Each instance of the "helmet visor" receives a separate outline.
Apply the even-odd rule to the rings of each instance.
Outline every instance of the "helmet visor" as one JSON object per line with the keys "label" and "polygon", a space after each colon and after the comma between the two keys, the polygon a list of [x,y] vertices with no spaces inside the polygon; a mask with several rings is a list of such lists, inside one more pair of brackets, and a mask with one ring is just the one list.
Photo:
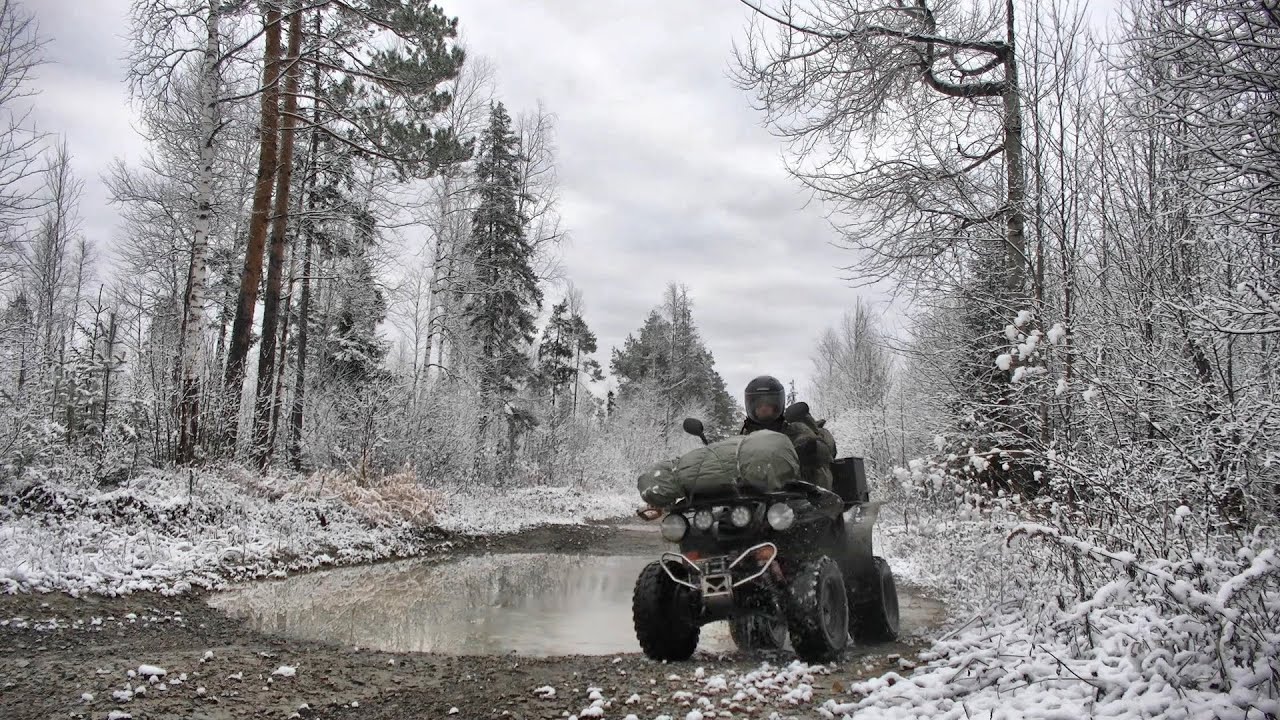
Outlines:
{"label": "helmet visor", "polygon": [[756,422],[768,422],[781,417],[784,401],[784,392],[780,390],[774,391],[765,391],[747,392],[745,398],[745,403],[747,415]]}

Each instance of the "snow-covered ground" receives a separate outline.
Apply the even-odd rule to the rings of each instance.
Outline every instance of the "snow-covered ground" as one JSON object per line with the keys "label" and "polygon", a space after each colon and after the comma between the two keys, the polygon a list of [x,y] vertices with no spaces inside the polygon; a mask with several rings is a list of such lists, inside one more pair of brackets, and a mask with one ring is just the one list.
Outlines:
{"label": "snow-covered ground", "polygon": [[[1200,557],[1182,565],[1139,560],[1036,526],[1019,526],[1016,516],[998,513],[909,513],[891,508],[881,515],[877,552],[890,558],[900,581],[930,588],[948,602],[955,619],[931,649],[895,672],[815,697],[812,677],[827,672],[820,666],[762,667],[750,674],[693,676],[681,686],[688,697],[687,718],[711,717],[737,703],[766,699],[786,717],[865,718],[1075,718],[1079,717],[1256,718],[1280,716],[1280,599],[1275,580],[1280,571],[1274,540],[1260,534],[1232,557]],[[342,478],[259,478],[233,472],[190,475],[151,473],[108,493],[62,489],[11,496],[0,520],[0,588],[7,592],[46,591],[116,594],[147,590],[178,594],[194,586],[215,587],[246,577],[277,576],[294,570],[412,555],[447,541],[434,528],[470,533],[512,532],[530,526],[626,516],[637,504],[629,487],[605,495],[561,487],[431,490],[403,481],[368,488]],[[578,717],[644,716],[642,705],[596,699]]]}
{"label": "snow-covered ground", "polygon": [[545,486],[511,489],[427,490],[403,477],[365,488],[342,476],[262,479],[237,471],[195,473],[147,473],[116,490],[100,492],[52,482],[11,491],[9,506],[0,506],[0,592],[55,591],[114,595],[139,591],[184,592],[192,587],[218,587],[237,579],[282,575],[292,571],[415,555],[444,541],[440,530],[470,534],[507,533],[531,526],[613,518],[630,514],[638,503],[633,493],[597,494],[566,487]]}

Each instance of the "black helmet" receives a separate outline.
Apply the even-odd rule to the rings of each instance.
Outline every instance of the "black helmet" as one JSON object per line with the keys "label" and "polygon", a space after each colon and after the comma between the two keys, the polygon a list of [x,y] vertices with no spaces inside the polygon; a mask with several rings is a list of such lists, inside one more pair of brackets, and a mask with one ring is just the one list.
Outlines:
{"label": "black helmet", "polygon": [[[780,381],[771,376],[760,376],[750,381],[744,392],[744,405],[748,417],[757,422],[767,422],[781,417],[785,401],[785,390]],[[766,406],[772,406],[772,412],[762,419],[758,410]]]}

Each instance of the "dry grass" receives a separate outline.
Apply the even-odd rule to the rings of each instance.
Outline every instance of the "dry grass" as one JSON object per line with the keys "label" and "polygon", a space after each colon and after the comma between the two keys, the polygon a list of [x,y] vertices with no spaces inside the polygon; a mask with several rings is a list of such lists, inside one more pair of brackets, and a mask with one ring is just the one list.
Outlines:
{"label": "dry grass", "polygon": [[375,477],[360,471],[332,469],[318,471],[306,479],[295,482],[289,490],[305,496],[328,497],[339,499],[377,525],[398,525],[404,523],[421,526],[433,524],[444,499],[440,493],[428,489],[420,484],[415,469],[407,466],[398,471]]}

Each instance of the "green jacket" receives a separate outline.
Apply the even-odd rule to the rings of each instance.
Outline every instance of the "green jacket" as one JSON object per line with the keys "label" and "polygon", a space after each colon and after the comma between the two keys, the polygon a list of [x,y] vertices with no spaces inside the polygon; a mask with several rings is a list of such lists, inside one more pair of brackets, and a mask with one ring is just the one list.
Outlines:
{"label": "green jacket", "polygon": [[759,423],[748,417],[744,423],[741,434],[745,435],[763,429],[784,433],[798,449],[812,438],[816,449],[812,456],[807,458],[801,453],[800,463],[802,479],[828,490],[833,490],[833,477],[830,467],[836,456],[836,444],[831,433],[823,427],[818,426],[815,420],[810,415],[802,421],[788,422],[780,417],[769,423]]}

